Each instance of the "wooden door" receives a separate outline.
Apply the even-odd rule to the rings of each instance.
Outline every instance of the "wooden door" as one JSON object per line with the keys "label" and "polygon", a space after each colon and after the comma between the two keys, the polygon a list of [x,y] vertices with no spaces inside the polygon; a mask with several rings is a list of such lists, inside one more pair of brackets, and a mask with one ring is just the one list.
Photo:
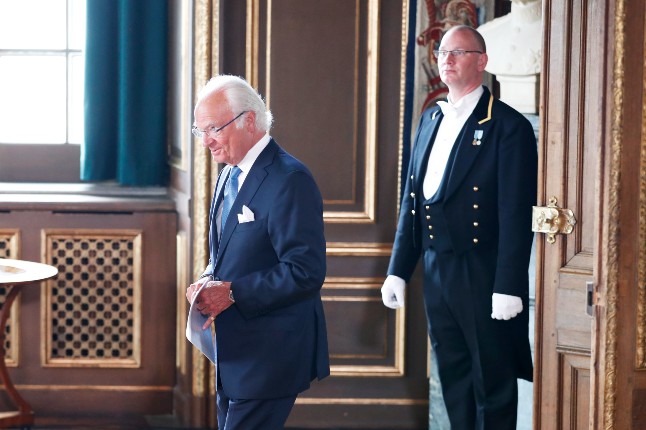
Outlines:
{"label": "wooden door", "polygon": [[542,77],[539,189],[538,204],[546,204],[551,197],[557,197],[559,206],[573,210],[578,221],[571,236],[557,236],[553,245],[540,235],[537,242],[537,295],[534,429],[646,429],[646,194],[646,161],[644,93],[645,70],[644,37],[645,6],[643,2],[587,0],[544,1],[544,67]]}
{"label": "wooden door", "polygon": [[[420,280],[409,288],[408,305],[404,310],[390,310],[382,305],[380,290],[386,273],[397,221],[400,168],[404,141],[404,89],[405,51],[401,50],[408,37],[409,1],[353,0],[304,1],[300,0],[200,0],[195,2],[194,86],[199,89],[213,73],[242,75],[264,96],[276,119],[271,134],[279,144],[309,166],[323,194],[327,261],[327,274],[322,293],[327,322],[332,375],[300,395],[286,427],[327,428],[416,429],[428,426],[428,346]],[[205,153],[195,146],[193,169],[193,249],[203,249],[208,225],[198,224],[208,210],[213,180],[203,173],[218,170],[209,164]],[[214,425],[214,404],[209,365],[203,358],[183,354],[192,364],[193,402],[203,405],[191,419],[193,425]],[[203,267],[205,256],[194,250],[193,268]]]}

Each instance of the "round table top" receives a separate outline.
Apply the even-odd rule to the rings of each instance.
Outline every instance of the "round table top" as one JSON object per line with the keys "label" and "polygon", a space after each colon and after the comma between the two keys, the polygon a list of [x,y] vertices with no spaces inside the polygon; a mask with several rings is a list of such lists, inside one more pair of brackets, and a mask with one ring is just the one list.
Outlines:
{"label": "round table top", "polygon": [[52,278],[58,274],[58,269],[53,266],[41,263],[21,260],[9,259],[0,259],[0,284],[17,284],[34,282]]}

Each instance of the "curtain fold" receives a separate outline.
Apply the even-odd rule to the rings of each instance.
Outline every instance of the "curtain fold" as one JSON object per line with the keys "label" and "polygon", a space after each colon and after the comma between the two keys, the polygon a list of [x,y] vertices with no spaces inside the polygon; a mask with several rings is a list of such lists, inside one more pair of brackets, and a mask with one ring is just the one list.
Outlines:
{"label": "curtain fold", "polygon": [[87,4],[87,30],[85,80],[85,139],[81,154],[81,180],[92,181],[116,181],[119,185],[136,186],[153,186],[166,185],[168,178],[166,127],[167,56],[168,6],[166,0],[89,0]]}

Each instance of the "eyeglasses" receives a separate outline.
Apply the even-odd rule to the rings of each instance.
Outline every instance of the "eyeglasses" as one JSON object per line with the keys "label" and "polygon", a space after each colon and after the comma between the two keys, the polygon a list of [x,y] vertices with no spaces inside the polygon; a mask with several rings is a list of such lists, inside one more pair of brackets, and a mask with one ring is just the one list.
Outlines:
{"label": "eyeglasses", "polygon": [[244,114],[249,111],[242,111],[242,112],[222,126],[218,127],[213,126],[205,130],[200,129],[194,125],[191,130],[193,135],[199,138],[203,138],[205,134],[206,134],[212,138],[216,138],[221,131],[226,127],[232,123]]}
{"label": "eyeglasses", "polygon": [[434,50],[433,53],[436,58],[446,58],[450,54],[454,57],[461,57],[469,53],[474,53],[483,54],[483,52],[482,51],[474,50]]}

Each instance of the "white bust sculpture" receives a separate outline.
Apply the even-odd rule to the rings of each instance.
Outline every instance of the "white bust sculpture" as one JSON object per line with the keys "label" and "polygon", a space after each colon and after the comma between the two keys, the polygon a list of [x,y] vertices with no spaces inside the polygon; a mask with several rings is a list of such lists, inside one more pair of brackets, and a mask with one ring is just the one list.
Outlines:
{"label": "white bust sculpture", "polygon": [[500,84],[501,90],[501,99],[524,113],[537,113],[538,88],[539,82],[538,75],[541,71],[542,55],[542,0],[512,0],[511,12],[503,17],[497,18],[478,27],[478,31],[482,34],[487,46],[488,62],[486,71],[495,75]]}

